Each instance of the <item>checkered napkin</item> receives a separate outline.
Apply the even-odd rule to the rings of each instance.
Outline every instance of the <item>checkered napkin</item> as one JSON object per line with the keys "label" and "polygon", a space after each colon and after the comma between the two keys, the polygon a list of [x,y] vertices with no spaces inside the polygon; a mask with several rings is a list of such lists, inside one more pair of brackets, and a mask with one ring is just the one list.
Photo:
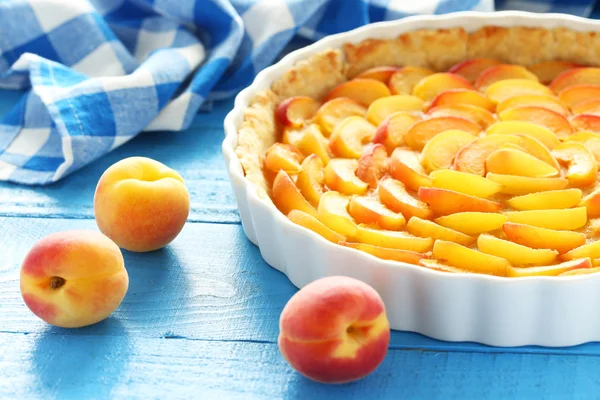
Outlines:
{"label": "checkered napkin", "polygon": [[[468,10],[493,11],[493,0],[137,0],[1,0],[0,5],[0,88],[26,90],[22,98],[0,123],[0,180],[29,184],[45,184],[56,181],[121,145],[145,130],[175,131],[185,129],[205,100],[231,97],[250,83],[257,72],[269,64],[297,33],[314,40],[330,34],[349,30],[373,21],[388,20],[416,14],[436,14]],[[560,11],[584,15],[593,0],[505,0],[499,2],[501,8],[530,9],[534,11]]]}

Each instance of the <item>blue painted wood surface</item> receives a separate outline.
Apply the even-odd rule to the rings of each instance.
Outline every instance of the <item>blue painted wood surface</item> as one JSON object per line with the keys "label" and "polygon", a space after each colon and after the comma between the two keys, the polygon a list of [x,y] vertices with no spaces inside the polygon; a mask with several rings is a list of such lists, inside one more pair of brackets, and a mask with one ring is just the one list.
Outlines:
{"label": "blue painted wood surface", "polygon": [[[243,233],[220,150],[223,117],[232,105],[231,101],[217,103],[211,113],[199,114],[187,133],[145,133],[119,149],[60,182],[47,187],[29,187],[0,183],[0,399],[168,399],[274,399],[365,399],[386,398],[493,399],[516,398],[580,399],[600,397],[600,345],[594,343],[570,348],[548,349],[536,347],[501,349],[470,343],[445,343],[407,332],[393,332],[387,359],[377,371],[360,382],[339,386],[319,385],[298,375],[284,362],[277,348],[278,320],[282,308],[296,290],[282,274],[269,267]],[[152,157],[180,171],[190,190],[192,205],[189,222],[175,242],[161,251],[143,254],[123,252],[132,284],[123,305],[106,321],[80,330],[52,328],[34,317],[23,304],[18,289],[18,271],[24,255],[35,242],[49,233],[67,229],[95,229],[92,206],[95,185],[102,172],[116,160],[135,155]],[[0,95],[0,113],[6,110],[18,96],[11,92]]]}

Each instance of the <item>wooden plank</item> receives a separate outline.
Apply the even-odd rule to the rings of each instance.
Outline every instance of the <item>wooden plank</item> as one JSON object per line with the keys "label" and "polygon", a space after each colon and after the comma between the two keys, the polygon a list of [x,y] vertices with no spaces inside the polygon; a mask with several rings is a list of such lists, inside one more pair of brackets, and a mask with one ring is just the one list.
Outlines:
{"label": "wooden plank", "polygon": [[19,399],[87,398],[92,399],[119,398],[136,399],[217,399],[328,399],[332,398],[357,399],[397,398],[406,399],[500,399],[511,398],[550,399],[589,398],[600,389],[600,381],[597,377],[600,361],[599,357],[518,354],[443,353],[401,350],[390,350],[382,366],[371,375],[355,383],[337,386],[314,383],[294,372],[282,358],[275,344],[240,342],[213,342],[179,339],[149,339],[129,334],[126,327],[115,322],[109,330],[121,332],[120,336],[56,335],[53,328],[35,335],[0,334],[0,368],[4,377],[0,381],[0,397]]}
{"label": "wooden plank", "polygon": [[[121,159],[132,156],[143,156],[152,158],[164,163],[181,173],[190,192],[191,204],[190,221],[199,221],[229,223],[239,223],[239,217],[235,200],[230,184],[221,150],[221,143],[223,139],[223,120],[226,114],[233,106],[233,100],[216,103],[211,113],[201,113],[197,115],[191,127],[185,132],[153,132],[143,133],[121,147],[56,183],[49,186],[23,186],[0,181],[0,216],[93,218],[93,196],[97,182],[103,172],[111,165]],[[0,92],[0,114],[6,112],[15,100],[16,94]]]}

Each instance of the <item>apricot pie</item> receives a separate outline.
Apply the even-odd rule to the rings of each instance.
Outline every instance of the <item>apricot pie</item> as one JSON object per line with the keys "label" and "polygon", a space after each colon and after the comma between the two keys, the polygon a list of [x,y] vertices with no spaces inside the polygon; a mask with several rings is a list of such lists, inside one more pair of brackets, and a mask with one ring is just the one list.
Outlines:
{"label": "apricot pie", "polygon": [[256,96],[245,113],[236,151],[247,178],[291,220],[332,242],[384,259],[404,262],[451,273],[479,273],[513,277],[544,275],[559,276],[600,272],[600,186],[597,179],[600,156],[600,68],[592,66],[600,59],[600,40],[595,34],[564,29],[486,27],[471,33],[458,29],[412,31],[394,39],[371,39],[324,52],[295,65],[269,89]]}

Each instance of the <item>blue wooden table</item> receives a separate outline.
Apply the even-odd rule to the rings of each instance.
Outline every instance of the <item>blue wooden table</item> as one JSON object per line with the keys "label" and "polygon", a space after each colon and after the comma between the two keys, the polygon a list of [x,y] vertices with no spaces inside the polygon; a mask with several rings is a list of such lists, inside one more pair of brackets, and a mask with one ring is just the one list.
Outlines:
{"label": "blue wooden table", "polygon": [[[388,356],[378,370],[359,382],[336,387],[311,382],[293,371],[282,358],[277,347],[279,313],[296,289],[285,276],[266,265],[256,248],[244,236],[220,148],[223,137],[222,121],[233,101],[216,103],[211,113],[199,113],[189,131],[178,133],[146,133],[59,183],[45,187],[30,187],[0,183],[0,399],[192,399],[359,399],[398,398],[407,399],[600,398],[600,344],[589,344],[567,349],[548,349],[533,347],[502,349],[467,343],[445,343],[407,332],[393,332]],[[155,158],[182,173],[191,194],[190,219],[178,238],[164,250],[143,254],[123,252],[130,277],[130,289],[122,305],[110,318],[96,325],[76,330],[53,328],[39,320],[25,307],[19,292],[19,267],[27,251],[39,239],[52,232],[69,229],[96,229],[92,206],[95,185],[103,171],[115,161],[134,155]],[[18,99],[19,93],[1,92],[0,113],[5,112]]]}

